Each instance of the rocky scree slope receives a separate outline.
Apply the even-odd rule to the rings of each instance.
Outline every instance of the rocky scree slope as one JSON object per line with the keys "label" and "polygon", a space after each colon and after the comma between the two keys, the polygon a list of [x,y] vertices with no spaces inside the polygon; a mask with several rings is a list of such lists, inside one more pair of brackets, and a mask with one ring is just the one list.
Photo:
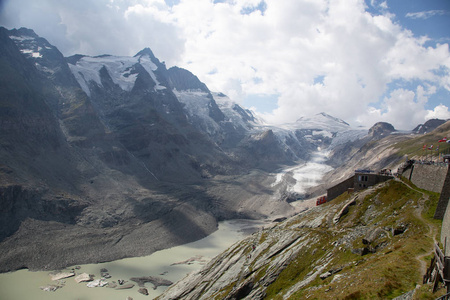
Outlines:
{"label": "rocky scree slope", "polygon": [[[430,197],[411,188],[402,182],[392,180],[357,194],[344,194],[331,202],[307,210],[282,222],[266,228],[235,244],[223,253],[214,258],[203,268],[197,272],[193,272],[170,288],[157,299],[342,299],[357,299],[361,298],[390,299],[415,289],[417,284],[422,284],[422,258],[432,252],[433,239],[438,231],[438,224],[431,221],[433,207],[438,199],[436,195]],[[416,295],[429,293],[429,285],[416,290]]]}

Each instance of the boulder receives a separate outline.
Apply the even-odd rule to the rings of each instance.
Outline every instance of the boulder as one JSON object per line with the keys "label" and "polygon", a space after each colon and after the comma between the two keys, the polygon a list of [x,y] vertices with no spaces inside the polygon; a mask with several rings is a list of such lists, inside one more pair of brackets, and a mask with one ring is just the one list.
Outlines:
{"label": "boulder", "polygon": [[333,274],[329,271],[328,271],[324,273],[319,276],[321,280],[322,279],[323,280],[331,276]]}
{"label": "boulder", "polygon": [[169,286],[173,284],[173,282],[169,280],[157,277],[149,276],[145,276],[143,277],[136,277],[130,278],[130,280],[136,282],[140,287],[144,287],[145,283],[149,282],[153,284],[154,285],[153,289],[157,289],[159,285],[160,286]]}
{"label": "boulder", "polygon": [[408,225],[406,224],[400,223],[402,224],[397,225],[396,227],[392,229],[392,234],[393,236],[397,235],[402,234],[408,229]]}
{"label": "boulder", "polygon": [[278,223],[286,220],[288,218],[284,217],[279,217],[281,218],[277,218],[272,221],[273,222],[274,222]]}
{"label": "boulder", "polygon": [[367,235],[362,239],[363,244],[367,245],[370,244],[378,238],[381,237],[386,234],[385,230],[381,228],[376,228],[376,229],[369,231]]}
{"label": "boulder", "polygon": [[139,288],[138,292],[144,295],[149,295],[147,288],[143,287],[140,287],[142,288]]}
{"label": "boulder", "polygon": [[61,273],[51,274],[50,273],[51,279],[51,280],[55,281],[58,280],[68,278],[76,275],[75,274],[74,272],[59,272]]}
{"label": "boulder", "polygon": [[86,286],[91,288],[94,287],[102,287],[107,285],[108,283],[108,282],[102,279],[98,279],[91,282],[88,282],[86,285]]}
{"label": "boulder", "polygon": [[41,286],[40,289],[44,291],[49,291],[53,292],[60,288],[62,288],[62,286],[60,285],[49,285],[45,286]]}
{"label": "boulder", "polygon": [[130,289],[134,287],[134,284],[132,283],[128,283],[121,285],[117,287],[116,286],[116,290],[126,289]]}
{"label": "boulder", "polygon": [[341,218],[349,212],[349,207],[356,204],[356,200],[358,197],[356,196],[345,204],[343,208],[334,216],[333,220],[334,224],[338,223]]}
{"label": "boulder", "polygon": [[339,272],[344,268],[340,267],[338,268],[332,269],[324,273],[319,276],[321,280],[322,279],[323,280]]}
{"label": "boulder", "polygon": [[356,254],[362,256],[366,255],[366,254],[370,253],[369,248],[365,247],[361,248],[355,248],[350,251],[354,254]]}
{"label": "boulder", "polygon": [[78,283],[83,282],[89,282],[93,280],[93,275],[85,273],[83,273],[78,275],[73,279]]}

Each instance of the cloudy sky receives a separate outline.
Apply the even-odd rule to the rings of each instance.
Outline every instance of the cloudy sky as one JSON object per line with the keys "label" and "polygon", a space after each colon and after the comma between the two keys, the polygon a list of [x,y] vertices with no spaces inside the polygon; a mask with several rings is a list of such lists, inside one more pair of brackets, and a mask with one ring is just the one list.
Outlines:
{"label": "cloudy sky", "polygon": [[210,90],[223,92],[237,102],[262,114],[266,121],[277,123],[293,122],[300,117],[322,112],[341,118],[353,125],[371,126],[378,121],[390,122],[398,129],[410,129],[431,118],[450,119],[450,0],[213,0],[0,0],[0,25],[10,28],[28,27],[57,47],[66,56],[77,54],[97,55],[104,54],[127,56],[135,54],[145,47],[150,47],[158,58],[169,67],[174,65],[188,69],[206,83]]}

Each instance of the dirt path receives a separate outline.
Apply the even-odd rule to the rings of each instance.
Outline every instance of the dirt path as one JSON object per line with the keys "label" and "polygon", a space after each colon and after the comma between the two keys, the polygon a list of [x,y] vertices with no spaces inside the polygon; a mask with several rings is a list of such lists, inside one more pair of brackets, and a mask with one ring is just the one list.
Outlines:
{"label": "dirt path", "polygon": [[[433,240],[433,245],[437,242],[436,238],[438,233],[438,229],[425,219],[422,215],[425,206],[425,202],[429,200],[429,196],[421,191],[416,189],[413,187],[397,178],[396,179],[397,181],[402,183],[412,190],[420,194],[421,194],[421,198],[418,200],[417,207],[414,212],[415,215],[420,221],[428,226],[429,232]],[[425,274],[428,267],[427,263],[424,259],[424,257],[428,256],[430,252],[426,252],[426,253],[418,255],[414,258],[420,263],[420,274]]]}

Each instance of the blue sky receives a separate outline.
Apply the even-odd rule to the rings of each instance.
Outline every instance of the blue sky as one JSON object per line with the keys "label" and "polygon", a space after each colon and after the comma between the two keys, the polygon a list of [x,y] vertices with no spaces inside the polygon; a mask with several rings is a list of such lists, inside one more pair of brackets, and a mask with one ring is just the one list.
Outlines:
{"label": "blue sky", "polygon": [[[400,0],[376,1],[365,0],[368,12],[374,15],[393,14],[392,19],[406,30],[410,30],[415,37],[426,36],[430,39],[423,45],[426,47],[436,47],[436,44],[450,43],[450,1],[444,0],[412,0],[408,1]],[[247,106],[252,107],[256,110],[263,113],[269,113],[276,109],[279,94],[264,95],[252,94],[245,97],[243,103]],[[450,91],[444,88],[439,88],[428,100],[424,107],[430,110],[440,104],[450,105]],[[382,97],[387,97],[395,88],[402,87],[413,90],[423,83],[421,80],[404,80],[400,79],[389,83],[385,92]],[[324,77],[322,74],[314,78],[314,83],[323,83]],[[373,106],[379,109],[381,108],[381,103],[374,101]]]}
{"label": "blue sky", "polygon": [[[394,14],[393,21],[398,23],[405,29],[409,30],[417,37],[426,36],[430,39],[424,45],[435,48],[436,44],[450,43],[450,1],[446,0],[399,0],[377,1],[365,0],[368,12],[374,15],[380,15],[388,13]],[[252,94],[246,96],[243,101],[243,104],[256,110],[263,113],[269,113],[277,108],[277,101],[280,94]],[[426,109],[432,109],[441,103],[450,105],[450,91],[440,87],[436,92],[428,101],[425,106]],[[394,89],[399,86],[404,86],[411,90],[416,88],[423,82],[419,80],[398,80],[390,83],[387,90],[383,95],[384,98]],[[314,83],[323,83],[324,75],[319,75],[314,79]],[[379,7],[384,1],[388,8]],[[380,105],[375,102],[374,106],[380,109]]]}
{"label": "blue sky", "polygon": [[[367,11],[373,14],[383,14],[387,11],[394,14],[393,20],[398,23],[404,28],[411,31],[417,37],[426,36],[430,39],[423,45],[426,47],[434,47],[438,44],[450,43],[450,1],[446,0],[390,0],[386,1],[388,7],[387,10],[382,9],[372,1],[366,0],[367,7]],[[431,109],[441,103],[450,105],[450,91],[442,88],[437,90],[435,94],[431,97],[425,106],[426,109]],[[418,80],[414,81],[393,82],[389,85],[393,88],[397,85],[404,85],[411,89],[422,83]]]}
{"label": "blue sky", "polygon": [[344,120],[354,126],[370,126],[379,121],[391,122],[397,129],[411,129],[431,118],[450,119],[450,93],[450,0],[190,0],[94,0],[72,1],[48,0],[2,0],[0,8],[0,24],[8,28],[28,27],[57,47],[67,56],[79,53],[89,55],[111,54],[116,55],[133,55],[148,46],[169,67],[174,65],[187,69],[200,78],[212,91],[225,93],[234,101],[254,110],[269,123],[284,123],[293,122],[301,117],[324,112]]}
{"label": "blue sky", "polygon": [[446,0],[412,0],[408,1],[400,0],[391,0],[386,2],[389,7],[389,11],[395,14],[395,18],[403,27],[412,31],[417,36],[421,36],[426,35],[431,39],[430,43],[446,43],[450,42],[450,1]]}

